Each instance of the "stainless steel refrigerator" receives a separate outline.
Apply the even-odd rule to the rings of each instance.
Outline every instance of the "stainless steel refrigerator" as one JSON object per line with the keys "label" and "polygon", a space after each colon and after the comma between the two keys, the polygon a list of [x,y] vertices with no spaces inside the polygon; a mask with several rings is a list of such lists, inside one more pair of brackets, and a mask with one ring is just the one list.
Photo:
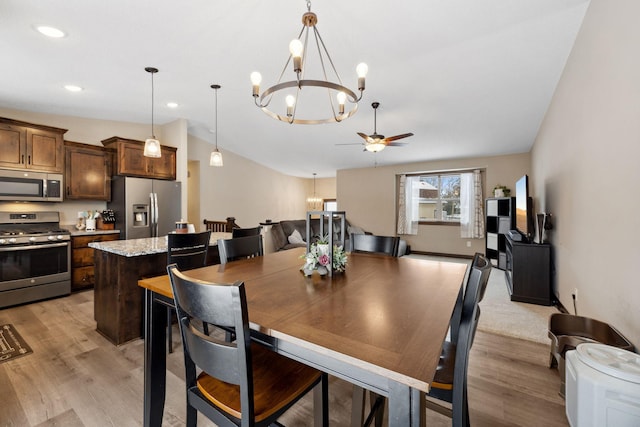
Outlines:
{"label": "stainless steel refrigerator", "polygon": [[107,208],[114,211],[116,219],[115,228],[121,230],[121,239],[131,239],[163,236],[175,229],[175,222],[181,220],[181,182],[161,180],[118,176],[112,178],[112,197],[111,202],[107,203]]}

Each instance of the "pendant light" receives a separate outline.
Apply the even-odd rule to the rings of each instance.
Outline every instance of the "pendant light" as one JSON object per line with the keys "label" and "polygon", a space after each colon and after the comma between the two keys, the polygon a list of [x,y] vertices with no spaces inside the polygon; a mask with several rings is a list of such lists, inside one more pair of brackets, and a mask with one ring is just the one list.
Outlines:
{"label": "pendant light", "polygon": [[151,138],[146,139],[144,147],[144,156],[148,157],[157,158],[161,158],[161,151],[160,142],[156,138],[154,132],[154,94],[153,75],[158,72],[158,69],[153,67],[146,67],[144,70],[151,74],[151,134]]}
{"label": "pendant light", "polygon": [[320,210],[320,209],[322,205],[323,199],[317,197],[316,194],[316,173],[313,173],[313,196],[307,198],[307,202],[309,210]]}
{"label": "pendant light", "polygon": [[223,162],[222,153],[218,149],[218,115],[217,117],[218,110],[217,93],[221,86],[216,84],[214,84],[210,87],[215,90],[215,149],[211,152],[210,161],[210,166],[219,167],[223,167]]}

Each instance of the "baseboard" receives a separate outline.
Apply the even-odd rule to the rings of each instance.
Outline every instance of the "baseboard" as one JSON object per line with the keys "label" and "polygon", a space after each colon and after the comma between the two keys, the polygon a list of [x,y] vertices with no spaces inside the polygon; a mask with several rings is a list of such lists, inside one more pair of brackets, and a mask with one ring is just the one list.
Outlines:
{"label": "baseboard", "polygon": [[410,253],[411,254],[415,254],[429,256],[450,257],[454,258],[467,259],[473,259],[473,255],[450,254],[444,253],[429,252],[423,251],[417,251],[412,249]]}

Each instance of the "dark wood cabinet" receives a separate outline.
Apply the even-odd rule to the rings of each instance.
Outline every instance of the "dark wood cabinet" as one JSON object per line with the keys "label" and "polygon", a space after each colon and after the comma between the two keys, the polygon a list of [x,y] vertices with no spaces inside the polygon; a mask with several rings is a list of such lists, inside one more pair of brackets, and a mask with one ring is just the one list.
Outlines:
{"label": "dark wood cabinet", "polygon": [[115,174],[119,175],[159,179],[176,180],[176,147],[161,146],[161,158],[150,158],[144,156],[144,142],[140,141],[117,137],[112,137],[102,141],[104,146],[114,151],[115,163]]}
{"label": "dark wood cabinet", "polygon": [[517,301],[549,306],[553,304],[551,276],[551,245],[547,244],[528,243],[513,241],[507,234],[506,239],[506,279],[512,301]]}
{"label": "dark wood cabinet", "polygon": [[94,249],[87,245],[92,242],[118,240],[119,236],[118,231],[110,234],[72,236],[71,242],[72,244],[72,271],[71,290],[75,291],[93,288],[95,282]]}
{"label": "dark wood cabinet", "polygon": [[64,166],[63,136],[68,130],[48,126],[33,124],[5,118],[0,118],[0,167],[16,169],[26,169],[62,173]]}
{"label": "dark wood cabinet", "polygon": [[486,234],[485,243],[485,254],[495,267],[505,270],[507,262],[506,255],[506,236],[509,231],[515,228],[515,198],[507,197],[505,198],[488,198],[485,202],[485,211],[486,223],[485,230]]}
{"label": "dark wood cabinet", "polygon": [[98,200],[111,201],[111,153],[103,147],[93,145],[77,143],[69,141],[65,141],[65,199],[77,199]]}

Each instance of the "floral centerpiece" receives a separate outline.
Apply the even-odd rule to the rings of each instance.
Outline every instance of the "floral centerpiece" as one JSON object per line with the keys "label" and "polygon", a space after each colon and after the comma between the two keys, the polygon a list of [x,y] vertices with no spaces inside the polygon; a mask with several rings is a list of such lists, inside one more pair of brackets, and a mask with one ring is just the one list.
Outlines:
{"label": "floral centerpiece", "polygon": [[329,241],[328,236],[319,236],[315,243],[311,244],[309,252],[300,257],[305,259],[305,263],[301,269],[306,276],[310,276],[315,269],[321,275],[325,275],[331,272],[342,272],[346,269],[347,258],[346,254],[342,246],[334,245],[332,251],[329,250]]}

